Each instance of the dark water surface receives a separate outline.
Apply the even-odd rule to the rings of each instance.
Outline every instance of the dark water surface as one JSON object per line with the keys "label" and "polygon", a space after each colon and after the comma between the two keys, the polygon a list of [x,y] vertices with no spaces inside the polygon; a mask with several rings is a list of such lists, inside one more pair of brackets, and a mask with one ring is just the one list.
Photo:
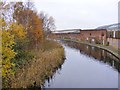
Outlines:
{"label": "dark water surface", "polygon": [[106,51],[102,50],[98,48],[93,47],[86,45],[70,42],[62,42],[63,45],[65,49],[66,59],[61,68],[55,72],[55,73],[50,80],[46,80],[45,83],[44,87],[47,88],[118,88],[118,75],[120,71],[120,63],[116,57]]}

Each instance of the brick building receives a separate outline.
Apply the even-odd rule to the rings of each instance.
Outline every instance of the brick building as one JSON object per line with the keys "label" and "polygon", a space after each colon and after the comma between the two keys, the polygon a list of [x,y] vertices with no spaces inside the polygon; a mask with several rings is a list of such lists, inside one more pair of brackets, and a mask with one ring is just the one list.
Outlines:
{"label": "brick building", "polygon": [[107,41],[107,30],[104,29],[100,30],[93,29],[87,30],[80,30],[80,29],[75,32],[68,32],[70,31],[66,32],[55,33],[56,37],[61,38],[66,38],[75,39],[83,41],[86,41],[91,43],[104,44],[105,45]]}
{"label": "brick building", "polygon": [[107,41],[107,30],[104,29],[100,30],[91,29],[89,30],[82,30],[80,31],[79,40],[87,41],[91,43],[102,44],[104,44],[105,45]]}
{"label": "brick building", "polygon": [[59,38],[69,38],[75,40],[86,41],[91,43],[100,44],[101,44],[105,45],[109,43],[109,45],[114,47],[118,49],[119,47],[120,49],[120,31],[111,30],[101,29],[89,29],[85,30],[77,29],[74,29],[70,30],[63,30],[56,32],[58,33],[53,33],[50,35],[49,35],[50,37]]}

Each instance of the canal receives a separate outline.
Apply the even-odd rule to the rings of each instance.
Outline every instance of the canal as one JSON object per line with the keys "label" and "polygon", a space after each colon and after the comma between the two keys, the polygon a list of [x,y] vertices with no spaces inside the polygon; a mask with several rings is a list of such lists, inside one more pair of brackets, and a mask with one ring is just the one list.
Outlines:
{"label": "canal", "polygon": [[51,79],[45,81],[44,88],[118,88],[118,75],[120,71],[120,63],[118,59],[116,57],[104,50],[86,45],[80,44],[73,42],[64,42],[66,41],[62,42],[63,46],[65,50],[65,52],[66,58],[63,64],[54,74]]}

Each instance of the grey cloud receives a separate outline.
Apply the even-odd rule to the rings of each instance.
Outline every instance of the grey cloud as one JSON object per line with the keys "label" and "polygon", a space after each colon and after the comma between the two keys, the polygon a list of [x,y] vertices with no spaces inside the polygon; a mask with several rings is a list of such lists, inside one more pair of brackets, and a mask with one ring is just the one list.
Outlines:
{"label": "grey cloud", "polygon": [[117,5],[119,0],[40,0],[38,3],[36,0],[35,4],[38,11],[44,11],[50,15],[51,15],[55,18],[56,22],[57,29],[61,29],[76,28],[94,28],[103,25],[115,23],[118,21],[118,9]]}

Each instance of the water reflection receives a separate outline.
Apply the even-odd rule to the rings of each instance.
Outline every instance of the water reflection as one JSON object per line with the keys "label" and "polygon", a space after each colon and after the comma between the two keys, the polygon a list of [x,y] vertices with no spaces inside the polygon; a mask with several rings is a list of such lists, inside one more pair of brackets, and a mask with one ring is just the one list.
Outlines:
{"label": "water reflection", "polygon": [[118,59],[116,57],[109,53],[104,50],[98,49],[100,48],[91,47],[87,45],[80,44],[72,42],[61,42],[65,50],[66,58],[63,63],[55,72],[49,79],[50,80],[46,80],[43,87],[42,87],[43,89],[48,88],[117,88],[118,86],[118,72],[120,72],[120,63]]}
{"label": "water reflection", "polygon": [[62,40],[62,44],[63,43],[67,46],[72,47],[70,48],[75,48],[81,51],[80,52],[80,53],[88,55],[89,57],[93,56],[92,57],[96,59],[94,60],[99,60],[100,62],[105,63],[111,66],[119,72],[120,72],[120,63],[119,59],[115,57],[115,56],[108,52],[104,50],[94,47],[92,47],[88,45],[79,44],[74,42],[65,41],[63,42]]}

